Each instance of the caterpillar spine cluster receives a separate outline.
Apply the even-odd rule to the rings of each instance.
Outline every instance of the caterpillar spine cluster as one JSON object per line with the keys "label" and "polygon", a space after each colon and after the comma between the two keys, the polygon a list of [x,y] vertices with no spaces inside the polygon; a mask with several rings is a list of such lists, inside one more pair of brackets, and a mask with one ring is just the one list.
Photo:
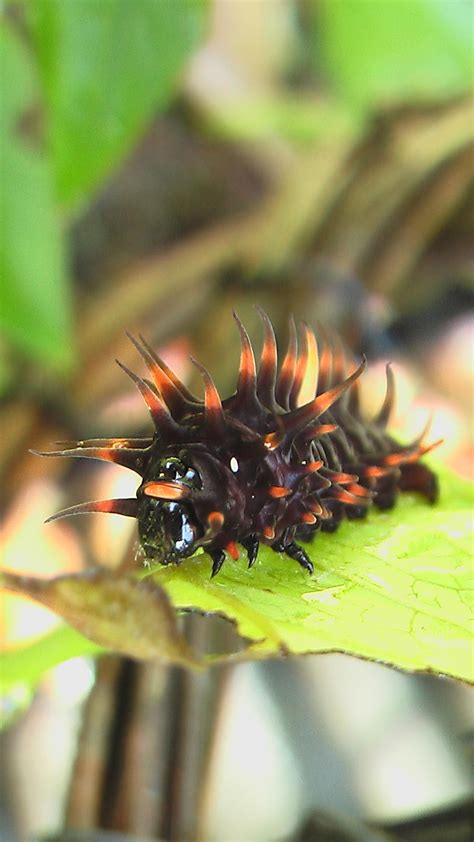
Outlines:
{"label": "caterpillar spine cluster", "polygon": [[[222,400],[208,370],[194,360],[204,382],[204,401],[192,394],[143,338],[129,337],[146,363],[151,379],[143,379],[119,363],[141,392],[155,427],[152,437],[96,439],[68,443],[64,449],[40,455],[92,458],[114,462],[134,471],[142,478],[136,497],[83,503],[54,514],[49,520],[86,512],[109,512],[137,518],[142,551],[145,557],[163,564],[178,563],[202,546],[212,558],[212,575],[218,574],[227,554],[237,560],[240,544],[247,550],[249,568],[255,563],[260,542],[296,560],[304,568],[313,573],[313,565],[298,540],[309,540],[318,530],[335,531],[342,518],[361,519],[372,504],[382,509],[392,507],[400,490],[417,490],[434,503],[438,495],[436,476],[418,459],[435,445],[424,445],[421,437],[406,447],[398,445],[385,431],[394,400],[394,377],[388,365],[386,395],[376,419],[364,421],[359,410],[358,381],[366,366],[365,357],[355,369],[339,338],[323,338],[319,345],[312,330],[302,322],[298,338],[294,320],[290,320],[289,346],[279,369],[275,336],[271,322],[263,311],[259,311],[264,325],[264,340],[258,369],[247,331],[235,313],[234,317],[240,333],[241,353],[236,393]],[[299,406],[302,385],[311,372],[314,378],[314,398]]]}

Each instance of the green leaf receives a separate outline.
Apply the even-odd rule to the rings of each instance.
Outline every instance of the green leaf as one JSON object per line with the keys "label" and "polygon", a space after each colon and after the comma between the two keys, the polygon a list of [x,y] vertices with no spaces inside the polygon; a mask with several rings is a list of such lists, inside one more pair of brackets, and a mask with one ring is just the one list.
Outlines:
{"label": "green leaf", "polygon": [[206,118],[209,131],[232,140],[255,140],[275,135],[299,144],[310,143],[330,137],[333,142],[345,137],[359,128],[352,111],[335,103],[321,99],[305,99],[300,96],[267,95],[260,97],[220,103]]}
{"label": "green leaf", "polygon": [[176,607],[192,607],[211,612],[217,611],[236,621],[240,634],[256,642],[247,651],[247,657],[266,657],[282,651],[294,653],[341,652],[381,661],[406,670],[432,671],[473,682],[472,596],[472,509],[474,496],[472,486],[443,471],[440,477],[442,493],[438,505],[430,506],[409,494],[402,495],[396,507],[389,513],[371,512],[365,522],[344,522],[336,534],[320,534],[306,548],[315,565],[315,575],[311,578],[293,562],[262,546],[255,568],[247,571],[244,559],[234,562],[227,560],[217,578],[209,579],[210,561],[204,554],[186,561],[178,568],[162,568],[154,573],[154,578],[167,592]]}
{"label": "green leaf", "polygon": [[95,656],[104,651],[102,647],[81,635],[73,627],[61,625],[40,639],[25,646],[2,653],[0,660],[0,730],[10,725],[31,703],[35,689],[48,670],[70,659],[81,656]]}
{"label": "green leaf", "polygon": [[61,625],[40,639],[26,646],[5,652],[1,657],[0,680],[0,687],[2,695],[8,693],[15,687],[21,685],[26,685],[32,688],[36,686],[45,672],[58,664],[75,657],[90,655],[96,655],[104,651],[103,647],[86,638],[70,626]]}
{"label": "green leaf", "polygon": [[60,227],[55,211],[52,179],[48,161],[36,146],[29,124],[34,117],[38,103],[32,68],[26,51],[17,37],[4,22],[0,27],[0,97],[2,104],[0,119],[2,183],[0,193],[0,217],[2,221],[2,235],[0,241],[0,324],[8,337],[24,351],[39,359],[63,369],[71,363],[71,310]]}
{"label": "green leaf", "polygon": [[31,6],[31,22],[48,109],[48,122],[59,195],[66,203],[79,199],[97,186],[124,157],[155,113],[167,104],[178,85],[185,64],[202,35],[205,5],[204,0],[188,0],[184,3],[172,0],[83,0],[39,0]]}
{"label": "green leaf", "polygon": [[321,0],[315,8],[316,34],[315,51],[325,70],[342,95],[358,106],[385,104],[390,101],[414,100],[425,97],[442,96],[467,90],[472,83],[472,6],[462,0],[451,2],[444,0],[345,0],[339,3],[332,0]]}
{"label": "green leaf", "polygon": [[[258,659],[285,654],[343,652],[413,671],[430,671],[473,682],[472,595],[472,511],[474,499],[473,486],[443,470],[439,471],[442,494],[439,503],[432,507],[409,494],[402,495],[396,508],[389,513],[371,512],[365,522],[344,522],[336,534],[319,534],[307,548],[317,572],[311,577],[294,562],[262,546],[255,567],[248,571],[244,559],[226,561],[218,576],[210,579],[210,560],[203,552],[177,566],[162,567],[147,574],[143,587],[152,575],[155,588],[141,588],[136,579],[98,571],[86,575],[62,577],[51,582],[7,575],[5,585],[42,601],[71,622],[77,629],[107,648],[139,658],[156,658],[190,667],[236,659],[224,654],[205,658],[190,651],[177,631],[165,592],[176,609],[191,609],[223,615],[236,623],[239,633],[251,643],[237,658]],[[66,645],[61,652],[64,659],[76,654]]]}

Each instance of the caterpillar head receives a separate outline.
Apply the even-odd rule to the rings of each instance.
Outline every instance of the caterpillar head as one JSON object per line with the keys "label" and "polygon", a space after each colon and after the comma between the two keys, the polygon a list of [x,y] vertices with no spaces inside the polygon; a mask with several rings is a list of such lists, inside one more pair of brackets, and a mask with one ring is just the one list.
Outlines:
{"label": "caterpillar head", "polygon": [[183,461],[179,456],[169,455],[151,461],[142,483],[137,492],[137,518],[140,543],[146,558],[162,564],[177,563],[184,558],[192,555],[203,532],[192,503],[192,492],[201,489],[201,481],[198,471]]}

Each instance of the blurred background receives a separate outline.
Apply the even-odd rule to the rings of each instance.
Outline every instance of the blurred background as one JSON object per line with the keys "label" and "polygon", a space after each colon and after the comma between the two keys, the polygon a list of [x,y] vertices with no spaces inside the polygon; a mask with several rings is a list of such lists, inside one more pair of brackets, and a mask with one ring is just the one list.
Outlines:
{"label": "blurred background", "polygon": [[[366,351],[371,365],[362,385],[369,415],[383,400],[386,360],[393,361],[399,391],[391,426],[403,440],[413,438],[433,415],[432,439],[444,438],[437,455],[462,476],[472,477],[473,335],[473,104],[473,8],[469,0],[43,0],[1,4],[1,127],[2,193],[0,346],[2,562],[8,569],[48,576],[96,565],[118,566],[134,551],[134,525],[113,516],[42,525],[47,514],[78,501],[134,494],[135,479],[111,465],[71,464],[33,458],[27,448],[47,449],[58,440],[145,433],[149,428],[143,404],[114,362],[115,356],[136,369],[136,359],[124,331],[142,332],[177,373],[198,391],[188,358],[191,353],[210,368],[224,395],[234,389],[239,343],[230,313],[236,309],[259,348],[260,331],[256,302],[268,311],[284,346],[289,314],[336,328],[355,352]],[[341,836],[316,830],[317,810],[388,827],[463,803],[469,792],[469,747],[474,721],[470,690],[435,676],[407,676],[379,665],[335,655],[224,668],[202,678],[113,658],[72,660],[47,673],[36,690],[24,680],[4,699],[3,768],[0,802],[2,839],[32,839],[73,827],[94,840],[93,827],[146,838],[219,840],[370,839],[352,824]],[[8,651],[38,642],[58,625],[55,616],[25,600],[4,594],[1,633]],[[450,835],[403,836],[407,839],[471,839],[463,821]],[[207,633],[198,625],[191,631],[198,639]]]}

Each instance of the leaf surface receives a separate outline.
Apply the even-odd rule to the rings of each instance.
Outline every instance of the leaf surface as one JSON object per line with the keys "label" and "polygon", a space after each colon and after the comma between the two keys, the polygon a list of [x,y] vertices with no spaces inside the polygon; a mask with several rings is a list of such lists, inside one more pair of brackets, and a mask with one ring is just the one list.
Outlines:
{"label": "leaf surface", "polygon": [[203,33],[205,0],[188,0],[184,3],[173,0],[116,0],[105,2],[46,0],[31,5],[30,19],[48,111],[49,138],[56,172],[58,195],[65,202],[72,203],[86,197],[123,159],[153,116],[168,103],[179,83],[184,66]]}
{"label": "leaf surface", "polygon": [[472,10],[469,3],[452,3],[441,0],[347,0],[342,2],[324,0],[314,5],[316,25],[314,52],[341,95],[358,107],[444,96],[468,90],[472,79]]}
{"label": "leaf surface", "polygon": [[2,103],[0,117],[2,183],[0,193],[0,217],[2,221],[0,244],[0,325],[8,337],[22,350],[42,361],[63,369],[71,363],[71,306],[60,224],[55,209],[53,179],[49,161],[42,153],[32,127],[38,115],[38,93],[29,56],[19,36],[4,22],[0,27],[0,98]]}
{"label": "leaf surface", "polygon": [[[228,558],[218,576],[210,578],[211,562],[203,552],[177,566],[161,567],[136,578],[98,571],[46,581],[6,575],[4,584],[53,608],[80,632],[107,649],[143,659],[153,658],[192,667],[236,658],[224,655],[205,657],[191,651],[177,630],[174,608],[221,614],[235,623],[239,632],[250,644],[238,658],[259,659],[284,654],[340,652],[383,662],[405,670],[436,672],[466,681],[474,682],[472,622],[472,531],[473,487],[443,470],[440,475],[441,501],[432,507],[409,494],[401,495],[398,505],[389,513],[371,512],[366,521],[344,522],[336,534],[320,534],[306,548],[315,565],[315,575],[311,577],[293,561],[262,546],[255,567],[248,571],[243,557],[236,562]],[[71,657],[66,639],[63,658]]]}
{"label": "leaf surface", "polygon": [[366,521],[344,522],[336,534],[320,534],[305,548],[315,564],[315,574],[311,578],[293,561],[262,546],[255,568],[247,571],[243,558],[236,562],[227,560],[217,578],[209,579],[209,560],[204,554],[184,563],[178,568],[161,568],[154,573],[154,578],[167,591],[176,607],[192,606],[205,611],[219,611],[235,621],[241,634],[255,641],[248,651],[248,656],[260,657],[286,651],[291,653],[342,652],[380,661],[408,670],[433,671],[473,682],[472,521],[473,497],[472,486],[444,472],[440,479],[442,490],[440,502],[433,507],[409,494],[401,495],[396,507],[388,513],[371,512]]}
{"label": "leaf surface", "polygon": [[25,646],[5,652],[2,657],[0,676],[0,686],[3,692],[16,685],[23,683],[34,687],[47,670],[68,659],[88,655],[97,655],[104,651],[101,646],[87,639],[70,626],[61,624],[43,637]]}

